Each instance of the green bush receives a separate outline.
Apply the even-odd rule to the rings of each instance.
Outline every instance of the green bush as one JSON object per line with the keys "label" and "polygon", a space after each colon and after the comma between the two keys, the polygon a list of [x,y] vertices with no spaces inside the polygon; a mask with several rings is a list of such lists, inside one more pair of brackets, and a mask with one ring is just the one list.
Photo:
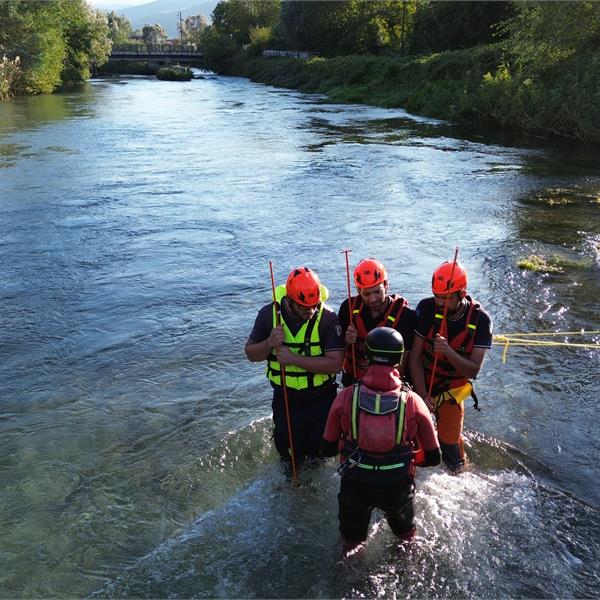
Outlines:
{"label": "green bush", "polygon": [[160,80],[169,81],[188,81],[192,79],[193,75],[191,70],[186,67],[182,67],[177,65],[173,65],[175,66],[162,67],[158,69],[156,73],[156,77]]}
{"label": "green bush", "polygon": [[210,27],[205,30],[202,37],[200,47],[204,57],[204,61],[206,68],[221,73],[227,73],[231,68],[234,60],[240,53],[240,49],[233,39],[225,35],[220,34],[214,28]]}

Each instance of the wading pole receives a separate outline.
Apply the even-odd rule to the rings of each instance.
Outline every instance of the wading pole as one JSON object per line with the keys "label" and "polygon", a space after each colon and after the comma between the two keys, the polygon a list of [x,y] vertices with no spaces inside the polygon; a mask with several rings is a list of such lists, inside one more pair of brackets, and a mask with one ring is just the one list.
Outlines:
{"label": "wading pole", "polygon": [[[349,259],[349,253],[352,251],[347,249],[342,252],[345,254],[346,267],[347,283],[348,305],[348,325],[352,325],[352,308],[351,293],[350,282]],[[353,379],[356,379],[355,352],[355,345],[353,344],[351,345],[352,367],[352,375]]]}
{"label": "wading pole", "polygon": [[[448,303],[451,295],[450,288],[452,283],[458,255],[459,247],[456,247],[453,262],[450,278],[448,286],[449,289],[446,295],[446,300],[444,308],[442,323],[444,323],[446,320],[448,309]],[[428,396],[431,398],[432,391],[435,377],[435,372],[437,367],[438,357],[438,353],[434,351],[434,359],[432,369],[430,382],[428,392]]]}
{"label": "wading pole", "polygon": [[[288,432],[288,437],[290,448],[292,475],[292,481],[294,485],[298,485],[294,448],[293,443],[291,421],[288,400],[287,387],[285,377],[285,367],[280,364],[280,374],[281,386],[283,390],[286,417]],[[273,268],[272,261],[269,261],[270,275],[271,275],[272,291],[273,300],[276,317],[276,326],[280,325],[281,322],[279,305],[276,298],[274,272]],[[276,354],[274,349],[272,353]]]}

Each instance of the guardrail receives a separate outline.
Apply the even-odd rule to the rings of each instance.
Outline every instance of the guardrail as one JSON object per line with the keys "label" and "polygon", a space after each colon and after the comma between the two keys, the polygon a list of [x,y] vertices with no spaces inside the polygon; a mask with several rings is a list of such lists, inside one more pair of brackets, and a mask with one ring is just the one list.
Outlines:
{"label": "guardrail", "polygon": [[112,47],[111,56],[128,55],[134,54],[145,55],[196,55],[201,56],[202,52],[193,45],[176,46],[162,45],[116,45]]}

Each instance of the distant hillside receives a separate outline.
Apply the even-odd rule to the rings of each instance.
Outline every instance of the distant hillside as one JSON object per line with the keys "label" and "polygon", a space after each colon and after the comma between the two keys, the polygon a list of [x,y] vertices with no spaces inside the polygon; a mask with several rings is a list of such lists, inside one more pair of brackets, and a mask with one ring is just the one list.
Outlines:
{"label": "distant hillside", "polygon": [[146,24],[151,24],[160,23],[167,31],[170,38],[174,38],[178,36],[178,13],[181,12],[183,18],[193,15],[204,14],[210,22],[212,12],[218,1],[219,0],[155,0],[154,2],[115,10],[118,14],[124,14],[130,21],[134,30],[140,29]]}

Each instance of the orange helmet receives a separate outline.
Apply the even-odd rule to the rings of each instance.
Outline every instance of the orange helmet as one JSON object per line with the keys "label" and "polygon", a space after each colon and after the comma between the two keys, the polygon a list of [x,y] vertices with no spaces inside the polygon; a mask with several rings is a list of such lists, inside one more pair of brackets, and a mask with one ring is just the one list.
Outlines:
{"label": "orange helmet", "polygon": [[357,265],[354,271],[354,280],[356,287],[360,289],[372,287],[380,284],[387,280],[387,274],[384,266],[378,261],[372,258],[368,258],[360,261]]}
{"label": "orange helmet", "polygon": [[435,295],[443,295],[455,292],[465,291],[468,283],[468,278],[466,269],[457,261],[455,265],[452,261],[447,261],[443,263],[434,271],[432,279],[432,290]]}
{"label": "orange helmet", "polygon": [[312,270],[304,266],[291,270],[286,283],[286,294],[297,303],[304,306],[311,307],[317,305],[320,301],[320,281],[318,277]]}

